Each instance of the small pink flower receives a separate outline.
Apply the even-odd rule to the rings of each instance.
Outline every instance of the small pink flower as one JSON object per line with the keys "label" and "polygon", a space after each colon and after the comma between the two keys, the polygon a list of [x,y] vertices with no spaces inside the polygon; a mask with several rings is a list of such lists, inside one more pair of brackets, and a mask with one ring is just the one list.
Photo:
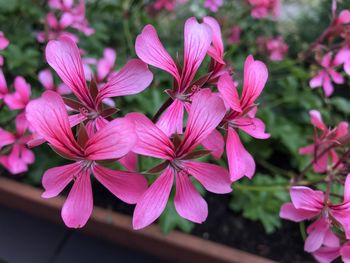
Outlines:
{"label": "small pink flower", "polygon": [[[329,228],[328,224],[333,223],[341,225],[348,240],[350,237],[350,227],[349,223],[350,217],[350,174],[348,174],[346,179],[344,191],[344,201],[339,204],[333,204],[326,200],[323,192],[302,186],[295,186],[290,189],[290,193],[292,202],[284,204],[281,208],[280,213],[280,217],[286,219],[296,222],[300,222],[307,219],[318,218],[322,218],[311,226],[308,231],[310,240],[305,244],[305,249],[310,252],[316,251],[324,242],[326,234],[327,235]],[[324,205],[326,201],[328,205]]]}
{"label": "small pink flower", "polygon": [[94,174],[95,178],[111,192],[120,199],[127,203],[131,204],[136,203],[147,188],[147,182],[143,176],[134,172],[117,171],[104,167],[97,161],[106,160],[119,159],[127,154],[133,147],[137,138],[134,132],[134,124],[125,118],[118,118],[109,123],[103,128],[90,137],[86,133],[85,129],[81,125],[78,140],[75,139],[71,130],[67,112],[62,98],[56,93],[52,91],[46,91],[41,98],[31,101],[26,108],[26,115],[28,120],[37,133],[45,139],[56,152],[67,159],[76,161],[73,163],[53,168],[47,170],[43,176],[42,182],[45,190],[41,197],[50,198],[57,196],[72,180],[74,183],[63,206],[61,213],[63,220],[68,227],[77,228],[84,226],[92,213],[93,203],[90,175]]}
{"label": "small pink flower", "polygon": [[248,2],[252,9],[251,11],[251,15],[253,18],[260,19],[264,18],[271,14],[274,16],[272,17],[278,17],[280,12],[280,0],[248,0]]}
{"label": "small pink flower", "polygon": [[204,7],[208,9],[213,12],[217,12],[219,8],[223,5],[224,1],[222,0],[205,0],[204,5]]}
{"label": "small pink flower", "polygon": [[235,44],[240,42],[240,35],[242,30],[241,29],[239,26],[233,26],[230,31],[230,34],[228,38],[228,42],[231,44]]}
{"label": "small pink flower", "polygon": [[[312,155],[313,157],[317,157],[313,164],[313,168],[315,172],[319,173],[323,173],[327,171],[328,163],[329,159],[331,159],[333,164],[337,163],[339,159],[337,153],[333,148],[329,150],[321,156],[318,156],[325,150],[333,143],[348,133],[348,126],[349,126],[347,122],[341,122],[338,126],[333,129],[330,129],[325,125],[319,112],[313,109],[310,113],[311,122],[315,128],[314,143],[305,147],[300,148],[299,153],[303,155]],[[320,134],[317,132],[320,131]]]}
{"label": "small pink flower", "polygon": [[260,52],[269,56],[270,60],[275,61],[279,61],[283,60],[288,51],[288,45],[286,44],[281,36],[280,36],[272,38],[260,37],[257,38],[257,45]]}
{"label": "small pink flower", "polygon": [[20,113],[16,118],[16,132],[13,134],[0,128],[0,150],[5,146],[10,148],[10,153],[7,155],[0,156],[0,164],[4,166],[9,172],[13,174],[17,174],[25,172],[28,170],[28,165],[34,163],[35,158],[33,152],[26,147],[26,143],[30,140],[30,136],[26,134],[28,124],[23,113]]}
{"label": "small pink flower", "polygon": [[158,123],[169,137],[173,133],[183,134],[183,118],[185,103],[191,95],[188,90],[192,88],[191,83],[195,76],[197,71],[205,57],[210,47],[212,40],[212,29],[205,23],[199,24],[193,16],[186,21],[184,29],[184,61],[182,71],[168,53],[160,41],[155,28],[151,25],[145,26],[142,32],[137,37],[135,47],[136,53],[139,58],[146,63],[166,71],[174,77],[175,83],[175,87],[167,92],[173,99],[172,103],[160,117]]}
{"label": "small pink flower", "polygon": [[137,203],[134,213],[133,220],[133,225],[134,229],[140,229],[146,227],[157,219],[163,211],[167,203],[174,181],[176,182],[176,190],[174,204],[179,215],[191,221],[198,223],[202,223],[206,219],[208,212],[208,208],[206,202],[197,191],[190,180],[190,174],[203,185],[208,191],[216,193],[226,193],[231,192],[229,176],[228,172],[222,167],[215,165],[192,160],[195,159],[195,149],[209,134],[213,132],[224,116],[225,110],[222,100],[208,89],[203,89],[194,95],[185,132],[183,138],[180,142],[171,141],[163,130],[155,125],[146,117],[139,113],[130,113],[126,117],[133,121],[135,125],[135,131],[139,139],[133,149],[135,153],[164,160],[164,169],[161,174],[141,197]]}
{"label": "small pink flower", "polygon": [[336,67],[343,63],[342,62],[341,60],[336,60],[332,58],[332,53],[330,52],[326,54],[325,54],[321,61],[320,65],[321,65],[323,69],[322,69],[311,79],[309,84],[312,89],[322,86],[325,93],[325,96],[328,97],[332,95],[334,91],[334,87],[333,86],[332,81],[337,84],[343,84],[345,81],[342,75],[335,70],[335,66]]}
{"label": "small pink flower", "polygon": [[52,90],[57,92],[62,95],[66,95],[71,93],[71,90],[63,83],[57,86],[54,83],[52,72],[51,73],[50,69],[45,69],[41,71],[40,71],[38,75],[38,78],[39,80],[46,90]]}
{"label": "small pink flower", "polygon": [[270,134],[265,133],[265,124],[259,119],[255,117],[257,107],[254,103],[261,93],[266,83],[268,76],[268,72],[265,64],[260,61],[255,61],[252,55],[247,57],[244,66],[244,79],[242,95],[239,97],[238,93],[236,89],[236,85],[232,80],[228,73],[224,74],[219,78],[218,85],[218,89],[224,101],[228,111],[223,122],[227,129],[228,134],[226,144],[226,149],[230,173],[231,181],[235,181],[245,176],[251,179],[255,172],[255,163],[253,158],[244,147],[240,140],[236,129],[238,129],[257,139],[266,139],[270,137]]}
{"label": "small pink flower", "polygon": [[24,109],[29,102],[31,94],[31,88],[30,84],[26,82],[26,81],[23,77],[19,76],[18,75],[15,79],[14,84],[15,92],[6,94],[4,97],[4,101],[8,107],[12,110],[19,110]]}

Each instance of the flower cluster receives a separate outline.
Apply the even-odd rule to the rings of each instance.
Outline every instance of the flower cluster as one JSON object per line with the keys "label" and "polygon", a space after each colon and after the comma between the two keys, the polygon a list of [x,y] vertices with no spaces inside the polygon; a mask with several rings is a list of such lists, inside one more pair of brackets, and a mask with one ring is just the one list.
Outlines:
{"label": "flower cluster", "polygon": [[[267,139],[270,135],[266,133],[264,122],[255,116],[258,108],[256,101],[264,88],[268,77],[267,68],[263,62],[255,60],[251,55],[247,57],[244,67],[244,79],[242,91],[238,93],[237,84],[231,77],[231,70],[226,64],[220,26],[213,17],[205,17],[202,24],[194,18],[189,18],[184,25],[184,47],[182,63],[172,58],[161,43],[156,30],[152,25],[146,25],[136,39],[135,48],[138,59],[131,59],[119,71],[113,72],[115,53],[107,48],[102,59],[97,62],[97,72],[93,78],[86,78],[83,61],[76,43],[70,37],[60,36],[58,40],[52,40],[47,44],[45,53],[48,64],[52,67],[64,83],[64,89],[54,85],[51,75],[46,72],[40,72],[39,78],[47,89],[40,98],[31,101],[26,108],[26,117],[35,134],[29,144],[36,145],[46,141],[55,152],[73,163],[49,169],[43,174],[44,198],[50,198],[56,196],[73,180],[73,185],[62,209],[62,218],[68,227],[84,227],[92,212],[93,202],[90,176],[92,175],[113,194],[124,202],[136,205],[133,218],[133,229],[141,229],[155,221],[164,210],[173,187],[175,191],[174,205],[179,215],[193,222],[200,223],[206,220],[208,209],[206,202],[193,185],[193,178],[207,190],[214,193],[222,194],[231,192],[231,183],[245,176],[252,178],[255,172],[255,163],[253,158],[244,147],[239,137],[239,130],[257,139]],[[173,86],[165,92],[170,96],[151,120],[140,112],[127,113],[124,117],[113,118],[114,114],[121,111],[108,103],[107,99],[140,93],[152,83],[153,75],[148,68],[147,64],[168,72],[173,79]],[[145,172],[137,171],[137,155],[159,159],[159,164]],[[225,148],[225,137],[229,169],[196,159],[210,154],[216,159],[221,159]],[[207,72],[195,79],[201,65],[208,55],[211,59]],[[119,161],[128,171],[120,171],[109,168],[107,164]],[[144,174],[156,174],[156,179],[149,187]],[[61,97],[70,89],[74,97]],[[76,137],[71,130],[76,129]]]}
{"label": "flower cluster", "polygon": [[346,74],[350,77],[350,41],[349,43],[350,35],[350,10],[343,10],[336,16],[336,7],[334,3],[333,8],[333,17],[331,22],[327,29],[322,34],[310,47],[305,54],[306,59],[311,53],[315,53],[315,59],[318,69],[316,73],[309,83],[310,87],[314,89],[315,88],[322,87],[324,91],[325,96],[328,97],[332,95],[334,91],[333,83],[338,84],[342,84],[346,82],[341,72],[342,68]]}
{"label": "flower cluster", "polygon": [[279,61],[283,60],[286,55],[288,51],[288,45],[286,44],[281,36],[275,37],[267,37],[259,36],[256,41],[257,47],[260,53],[268,56],[270,60],[275,61]]}
{"label": "flower cluster", "polygon": [[271,14],[275,18],[279,16],[280,12],[280,0],[248,0],[248,3],[251,7],[251,16],[256,19],[261,19],[265,18]]}
{"label": "flower cluster", "polygon": [[[347,122],[342,122],[336,127],[332,129],[328,128],[324,123],[319,112],[314,110],[310,112],[311,120],[315,130],[314,139],[314,143],[299,150],[301,155],[307,154],[313,156],[312,161],[308,167],[313,167],[313,171],[320,175],[321,179],[314,183],[316,185],[326,182],[326,191],[316,190],[300,184],[302,178],[297,178],[295,185],[290,188],[290,194],[292,202],[284,204],[281,208],[280,217],[296,222],[301,222],[305,220],[312,220],[312,222],[307,228],[307,232],[308,236],[305,241],[304,249],[315,257],[319,262],[330,262],[341,255],[344,262],[349,261],[349,251],[350,227],[349,223],[350,217],[350,175],[349,162],[350,150],[345,146],[350,140],[350,134]],[[339,195],[332,192],[332,186],[337,185],[344,186],[343,195]]]}

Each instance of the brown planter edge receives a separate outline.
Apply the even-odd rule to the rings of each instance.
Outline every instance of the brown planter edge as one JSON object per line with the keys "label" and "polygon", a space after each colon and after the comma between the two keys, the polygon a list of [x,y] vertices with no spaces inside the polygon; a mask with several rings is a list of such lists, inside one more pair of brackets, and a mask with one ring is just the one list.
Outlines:
{"label": "brown planter edge", "polygon": [[[144,252],[173,262],[207,262],[230,263],[273,263],[274,261],[267,259],[233,248],[193,236],[177,231],[173,231],[167,235],[163,235],[156,224],[150,226],[140,231],[133,230],[131,224],[131,217],[95,206],[93,213],[88,223],[82,230],[87,234],[107,240],[119,245]],[[0,204],[29,213],[30,214],[62,224],[62,220],[60,215],[60,211],[65,199],[60,196],[56,198],[48,199],[41,198],[41,190],[29,185],[24,184],[4,177],[0,177]]]}

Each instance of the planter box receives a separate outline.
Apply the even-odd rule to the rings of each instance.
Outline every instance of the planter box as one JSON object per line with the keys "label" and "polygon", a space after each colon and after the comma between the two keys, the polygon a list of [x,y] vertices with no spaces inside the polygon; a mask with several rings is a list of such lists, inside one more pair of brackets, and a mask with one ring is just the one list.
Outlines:
{"label": "planter box", "polygon": [[[273,263],[274,261],[266,259],[229,247],[176,231],[174,231],[167,235],[163,235],[160,231],[158,226],[154,224],[141,231],[135,231],[132,229],[130,216],[125,215],[114,212],[98,207],[94,207],[93,213],[87,224],[81,231],[100,238],[108,240],[122,246],[152,254],[168,261],[179,262],[210,262],[227,263],[231,262],[250,263]],[[0,204],[13,208],[62,224],[60,213],[61,208],[64,202],[64,198],[60,197],[49,199],[44,199],[40,196],[42,191],[29,185],[26,185],[6,178],[0,177]]]}

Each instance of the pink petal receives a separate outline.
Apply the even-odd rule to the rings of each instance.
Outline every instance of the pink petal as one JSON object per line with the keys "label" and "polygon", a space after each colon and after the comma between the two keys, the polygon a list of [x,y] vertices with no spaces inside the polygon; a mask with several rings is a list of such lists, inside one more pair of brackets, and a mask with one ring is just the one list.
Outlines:
{"label": "pink petal", "polygon": [[328,75],[324,77],[323,87],[324,93],[325,91],[325,96],[328,97],[332,95],[334,91],[334,88],[332,82],[331,84],[331,80],[329,76]]}
{"label": "pink petal", "polygon": [[179,152],[179,156],[190,152],[210,134],[216,128],[223,118],[225,114],[226,110],[223,101],[217,96],[211,93],[210,89],[203,89],[197,93],[193,98],[186,129],[184,134],[184,138],[181,144]]}
{"label": "pink petal", "polygon": [[350,200],[350,173],[349,173],[346,178],[346,180],[344,186],[344,202],[349,202]]}
{"label": "pink petal", "polygon": [[97,160],[116,159],[121,157],[127,154],[133,148],[135,144],[137,139],[136,135],[134,131],[134,127],[133,123],[129,120],[125,118],[118,118],[110,122],[104,127],[96,132],[87,142],[85,148],[85,155],[87,159],[92,160]]}
{"label": "pink petal", "polygon": [[16,130],[17,136],[21,136],[22,137],[27,129],[29,124],[28,123],[27,118],[26,120],[25,113],[23,112],[17,115],[15,120]]}
{"label": "pink petal", "polygon": [[9,145],[15,142],[16,140],[16,136],[11,133],[1,128],[0,129],[0,151],[4,146]]}
{"label": "pink petal", "polygon": [[299,154],[302,155],[314,154],[315,150],[315,145],[313,144],[303,147],[302,146],[299,150]]}
{"label": "pink petal", "polygon": [[81,167],[80,163],[76,162],[74,163],[57,167],[49,169],[45,172],[42,178],[42,184],[45,190],[45,191],[42,195],[43,198],[51,198],[56,196],[63,191],[63,190],[73,179],[75,177],[79,174],[82,168]]}
{"label": "pink petal", "polygon": [[350,23],[350,10],[343,10],[339,13],[338,20],[339,22],[343,24],[347,24]]}
{"label": "pink petal", "polygon": [[348,135],[349,129],[349,123],[344,121],[343,121],[339,123],[336,129],[336,136],[337,138],[341,138],[341,137],[346,135],[347,133]]}
{"label": "pink petal", "polygon": [[0,99],[2,99],[8,92],[7,84],[2,70],[0,68]]}
{"label": "pink petal", "polygon": [[144,115],[140,113],[131,113],[126,115],[126,117],[133,121],[135,125],[135,131],[138,137],[137,143],[133,149],[134,152],[139,154],[153,157],[157,158],[170,160],[174,158],[175,154],[174,151],[174,147],[172,143],[166,135],[150,120]]}
{"label": "pink petal", "polygon": [[206,23],[199,24],[196,19],[197,18],[192,17],[186,20],[184,31],[184,65],[181,76],[181,82],[180,87],[181,91],[184,91],[192,81],[197,71],[205,57],[208,50],[210,46],[212,39],[212,33],[210,28]]}
{"label": "pink petal", "polygon": [[72,93],[72,92],[68,86],[66,84],[62,83],[60,84],[59,84],[57,88],[57,92],[62,95],[67,95]]}
{"label": "pink petal", "polygon": [[322,119],[322,117],[319,111],[315,110],[312,110],[309,112],[312,125],[317,128],[324,131],[328,130],[326,125],[324,123]]}
{"label": "pink petal", "polygon": [[91,215],[93,208],[93,200],[91,184],[90,179],[90,171],[86,170],[82,170],[82,172],[78,175],[68,196],[62,208],[61,215],[66,226],[73,228],[80,228],[84,226],[88,220]]}
{"label": "pink petal", "polygon": [[266,139],[270,137],[270,135],[269,133],[265,133],[265,125],[262,120],[261,120],[257,118],[240,118],[235,120],[235,124],[239,126],[239,128],[251,136],[258,139]]}
{"label": "pink petal", "polygon": [[239,137],[236,131],[232,128],[228,128],[228,135],[226,145],[226,150],[231,180],[233,182],[238,180],[244,176],[247,176],[248,178],[252,178],[255,172],[255,162],[253,158],[245,148],[241,142]]}
{"label": "pink petal", "polygon": [[53,146],[61,152],[72,158],[79,158],[82,154],[82,150],[75,140],[71,130],[66,109],[62,98],[56,93],[52,91],[46,91],[39,99],[33,100],[26,106],[26,117],[32,128],[34,128],[36,132]]}
{"label": "pink petal", "polygon": [[2,50],[6,48],[9,44],[9,40],[4,36],[3,32],[0,31],[0,50]]}
{"label": "pink petal", "polygon": [[103,59],[99,60],[97,64],[97,75],[99,80],[103,80],[113,69],[116,57],[116,53],[113,49],[109,48],[105,48],[107,49],[104,49],[104,55]]}
{"label": "pink petal", "polygon": [[167,167],[164,171],[154,182],[149,188],[141,197],[137,203],[134,211],[133,220],[133,228],[136,230],[143,228],[149,225],[155,221],[160,215],[164,210],[168,200],[172,186],[174,177],[173,173],[170,167]]}
{"label": "pink petal", "polygon": [[77,46],[73,40],[69,37],[63,36],[58,41],[52,40],[47,44],[46,51],[46,57],[47,61],[60,77],[63,81],[73,92],[76,96],[78,98],[89,106],[93,106],[93,102],[88,89],[85,79],[83,67],[81,58],[79,50]]}
{"label": "pink petal", "polygon": [[236,111],[241,112],[239,98],[235,83],[234,83],[232,79],[228,73],[224,73],[224,74],[220,76],[217,86],[218,89],[225,103],[225,104],[229,105],[230,108]]}
{"label": "pink petal", "polygon": [[343,246],[342,247],[340,250],[340,254],[344,263],[349,263],[350,261],[350,245],[348,244],[347,244]]}
{"label": "pink petal", "polygon": [[71,25],[74,21],[74,16],[73,18],[72,14],[68,13],[63,13],[63,14],[60,19],[60,22],[59,23],[61,28],[65,28]]}
{"label": "pink petal", "polygon": [[184,108],[184,104],[181,100],[175,99],[172,103],[160,117],[156,124],[158,128],[159,128],[169,137],[174,133],[178,134],[182,134],[183,132],[183,126]]}
{"label": "pink petal", "polygon": [[329,247],[321,247],[321,248],[314,252],[313,255],[320,263],[329,263],[336,259],[340,255],[339,252],[339,248]]}
{"label": "pink petal", "polygon": [[296,209],[292,203],[286,203],[284,204],[283,204],[280,210],[279,216],[284,219],[287,219],[296,222],[300,222],[313,217],[317,215],[319,213],[302,209]]}
{"label": "pink petal", "polygon": [[146,179],[141,174],[130,172],[118,171],[103,167],[99,165],[94,165],[93,172],[97,180],[103,185],[112,193],[120,199],[125,202],[129,204],[134,204],[137,202],[147,189],[148,184]]}
{"label": "pink petal", "polygon": [[350,210],[350,204],[348,203],[343,203],[345,204],[337,205],[333,206],[331,209],[331,215],[340,223],[342,227],[344,232],[347,239],[350,239],[350,222],[349,218]]}
{"label": "pink petal", "polygon": [[331,77],[334,82],[334,83],[339,84],[343,84],[345,81],[344,77],[339,73],[332,69],[328,69],[330,70],[328,71]]}
{"label": "pink petal", "polygon": [[201,195],[200,195],[191,182],[187,173],[182,171],[176,174],[176,192],[175,196],[174,203],[176,210],[180,216],[189,220],[196,223],[201,223],[205,221],[207,217],[208,213],[208,207],[206,202]]}
{"label": "pink petal", "polygon": [[45,69],[45,70],[40,71],[38,75],[38,78],[41,83],[44,87],[45,89],[52,90],[55,88],[52,74],[50,70],[49,69]]}
{"label": "pink petal", "polygon": [[323,78],[324,80],[325,73],[324,71],[320,71],[319,73],[310,80],[309,84],[311,88],[321,87],[323,83]]}
{"label": "pink petal", "polygon": [[296,209],[303,209],[309,211],[316,212],[320,212],[323,208],[324,196],[323,192],[317,190],[317,191],[313,190],[310,188],[303,186],[295,186],[291,187],[290,192],[292,202]]}
{"label": "pink petal", "polygon": [[69,123],[71,127],[73,127],[86,120],[87,118],[87,117],[80,113],[72,115],[70,115],[68,116],[69,120]]}
{"label": "pink petal", "polygon": [[224,168],[220,166],[212,164],[194,161],[182,161],[186,171],[200,182],[208,191],[219,194],[228,193],[232,191],[231,184],[228,171]]}
{"label": "pink petal", "polygon": [[322,59],[321,64],[324,68],[328,68],[331,67],[332,58],[332,54],[333,53],[329,52],[327,54],[326,53]]}
{"label": "pink petal", "polygon": [[130,95],[136,94],[142,91],[149,86],[153,79],[153,75],[148,69],[147,65],[140,60],[136,59],[132,59],[118,72],[112,76],[104,86],[100,89],[97,101],[100,103],[104,98],[111,97]]}
{"label": "pink petal", "polygon": [[350,61],[348,61],[344,63],[344,70],[346,73],[346,74],[350,76]]}
{"label": "pink petal", "polygon": [[307,229],[308,234],[308,236],[306,240],[305,239],[304,249],[305,251],[310,253],[315,251],[319,249],[322,245],[324,241],[325,237],[326,234],[329,229],[329,223],[324,220],[320,219],[311,224]]}
{"label": "pink petal", "polygon": [[144,27],[144,28],[141,34],[138,35],[136,39],[135,48],[136,53],[139,58],[146,63],[166,71],[172,75],[176,79],[179,84],[180,82],[180,76],[178,72],[177,66],[160,41],[155,29],[152,25],[148,25]]}
{"label": "pink petal", "polygon": [[337,249],[340,245],[340,241],[337,235],[334,233],[333,232],[331,228],[330,227],[326,233],[324,240],[323,245],[329,247],[337,247]]}
{"label": "pink petal", "polygon": [[244,66],[244,78],[243,89],[241,99],[241,108],[248,107],[252,105],[259,96],[263,89],[267,81],[268,77],[268,73],[266,65],[260,61],[255,61],[252,55],[247,57]]}
{"label": "pink petal", "polygon": [[210,56],[218,62],[222,64],[226,64],[223,60],[224,52],[224,47],[223,45],[221,31],[220,26],[216,19],[212,17],[207,16],[203,18],[203,22],[208,25],[209,25],[212,31],[213,37],[212,41],[212,45],[208,51],[208,55]]}
{"label": "pink petal", "polygon": [[213,132],[208,135],[202,142],[203,147],[211,151],[212,156],[216,159],[220,159],[224,151],[224,146],[225,144],[224,139],[220,132],[217,130],[213,130]]}
{"label": "pink petal", "polygon": [[117,161],[122,164],[128,171],[136,172],[137,170],[137,156],[134,152],[130,152],[121,158]]}

